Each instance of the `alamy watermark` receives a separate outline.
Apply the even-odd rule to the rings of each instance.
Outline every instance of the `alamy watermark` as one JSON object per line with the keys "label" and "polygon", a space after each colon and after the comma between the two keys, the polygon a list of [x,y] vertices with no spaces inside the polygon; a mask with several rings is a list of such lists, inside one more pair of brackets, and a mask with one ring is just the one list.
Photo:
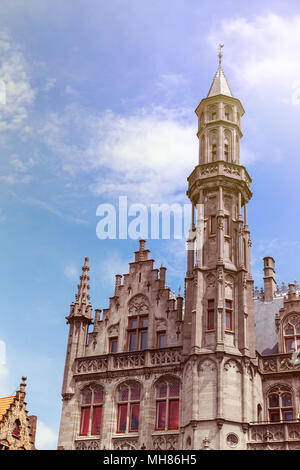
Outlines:
{"label": "alamy watermark", "polygon": [[178,240],[186,239],[191,223],[191,204],[186,204],[182,205],[178,203],[168,204],[152,204],[148,206],[141,203],[135,203],[128,205],[128,201],[127,196],[119,196],[118,208],[112,204],[106,203],[100,204],[97,208],[96,215],[102,219],[97,223],[96,232],[97,236],[100,240],[111,239],[131,239],[136,240],[140,238],[157,240],[160,239],[167,240],[171,239]]}

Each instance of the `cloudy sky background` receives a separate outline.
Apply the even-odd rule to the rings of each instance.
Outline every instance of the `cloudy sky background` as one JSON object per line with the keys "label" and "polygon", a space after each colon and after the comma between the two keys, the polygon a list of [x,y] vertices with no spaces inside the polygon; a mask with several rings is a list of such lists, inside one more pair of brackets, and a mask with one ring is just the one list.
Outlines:
{"label": "cloudy sky background", "polygon": [[[114,274],[126,272],[138,243],[132,240],[101,241],[96,237],[97,207],[102,202],[115,204],[120,196],[127,195],[129,202],[154,203],[186,203],[187,177],[197,163],[197,123],[194,109],[207,94],[217,68],[217,47],[220,42],[225,43],[223,66],[233,94],[244,104],[242,159],[253,179],[253,198],[249,206],[249,221],[253,244],[253,276],[258,287],[262,286],[262,257],[269,255],[275,257],[277,282],[300,280],[299,202],[300,34],[300,9],[298,1],[259,0],[254,2],[190,0],[109,0],[2,0],[0,20],[0,78],[6,85],[6,104],[0,104],[0,164],[1,316],[0,341],[6,345],[6,360],[0,363],[0,397],[14,393],[24,375],[28,376],[27,399],[29,412],[38,416],[38,448],[56,448],[61,406],[61,387],[68,330],[64,320],[73,301],[84,257],[90,257],[91,297],[93,308],[105,308],[113,292]],[[153,258],[168,267],[167,282],[174,291],[183,283],[185,267],[185,246],[183,241],[152,240],[147,243]]]}

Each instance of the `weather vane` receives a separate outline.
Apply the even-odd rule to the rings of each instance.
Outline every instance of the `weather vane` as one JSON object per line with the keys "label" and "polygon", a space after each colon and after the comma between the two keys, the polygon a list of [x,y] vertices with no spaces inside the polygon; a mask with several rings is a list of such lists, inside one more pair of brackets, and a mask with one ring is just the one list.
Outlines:
{"label": "weather vane", "polygon": [[219,44],[219,55],[218,53],[219,59],[219,65],[221,65],[222,57],[223,55],[222,50],[224,46],[224,44]]}

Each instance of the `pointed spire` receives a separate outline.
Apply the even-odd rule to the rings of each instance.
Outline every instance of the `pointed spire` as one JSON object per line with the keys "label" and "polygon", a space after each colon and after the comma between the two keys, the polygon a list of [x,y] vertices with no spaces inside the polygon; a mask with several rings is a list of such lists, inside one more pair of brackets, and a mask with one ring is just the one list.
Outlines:
{"label": "pointed spire", "polygon": [[78,291],[75,297],[76,301],[71,304],[70,315],[81,315],[89,317],[91,316],[91,311],[92,309],[90,301],[90,297],[88,293],[90,287],[88,283],[89,279],[88,273],[90,269],[88,265],[88,259],[86,256],[84,264],[82,268],[82,274],[80,277],[80,283],[78,286]]}
{"label": "pointed spire", "polygon": [[220,94],[232,97],[232,94],[230,89],[222,67],[222,59],[223,55],[222,50],[224,46],[224,44],[220,44],[219,47],[219,51],[218,55],[219,59],[219,66],[208,94],[207,98],[214,96],[216,96]]}

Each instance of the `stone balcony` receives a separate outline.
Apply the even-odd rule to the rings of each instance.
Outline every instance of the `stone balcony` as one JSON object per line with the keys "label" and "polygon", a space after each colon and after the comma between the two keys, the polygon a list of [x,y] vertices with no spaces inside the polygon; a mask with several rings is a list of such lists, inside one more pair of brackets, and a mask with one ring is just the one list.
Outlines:
{"label": "stone balcony", "polygon": [[208,178],[222,176],[226,176],[232,178],[238,182],[242,183],[245,187],[250,196],[252,195],[251,190],[251,184],[252,180],[247,171],[245,167],[234,163],[233,163],[221,160],[196,166],[194,170],[188,178],[189,185],[188,194],[189,195]]}
{"label": "stone balcony", "polygon": [[251,423],[249,427],[248,444],[247,446],[249,450],[300,450],[300,421],[291,421],[289,422],[269,423],[265,422],[259,423]]}
{"label": "stone balcony", "polygon": [[258,355],[258,363],[259,371],[263,374],[271,374],[278,373],[295,372],[300,371],[300,354],[294,353],[286,353],[282,354],[277,354],[269,356],[262,356]]}
{"label": "stone balcony", "polygon": [[75,361],[75,371],[74,375],[81,375],[93,373],[110,372],[125,370],[130,370],[148,368],[159,366],[179,365],[182,359],[181,348],[173,347],[175,348],[169,348],[120,353],[111,353],[106,355],[77,358]]}

